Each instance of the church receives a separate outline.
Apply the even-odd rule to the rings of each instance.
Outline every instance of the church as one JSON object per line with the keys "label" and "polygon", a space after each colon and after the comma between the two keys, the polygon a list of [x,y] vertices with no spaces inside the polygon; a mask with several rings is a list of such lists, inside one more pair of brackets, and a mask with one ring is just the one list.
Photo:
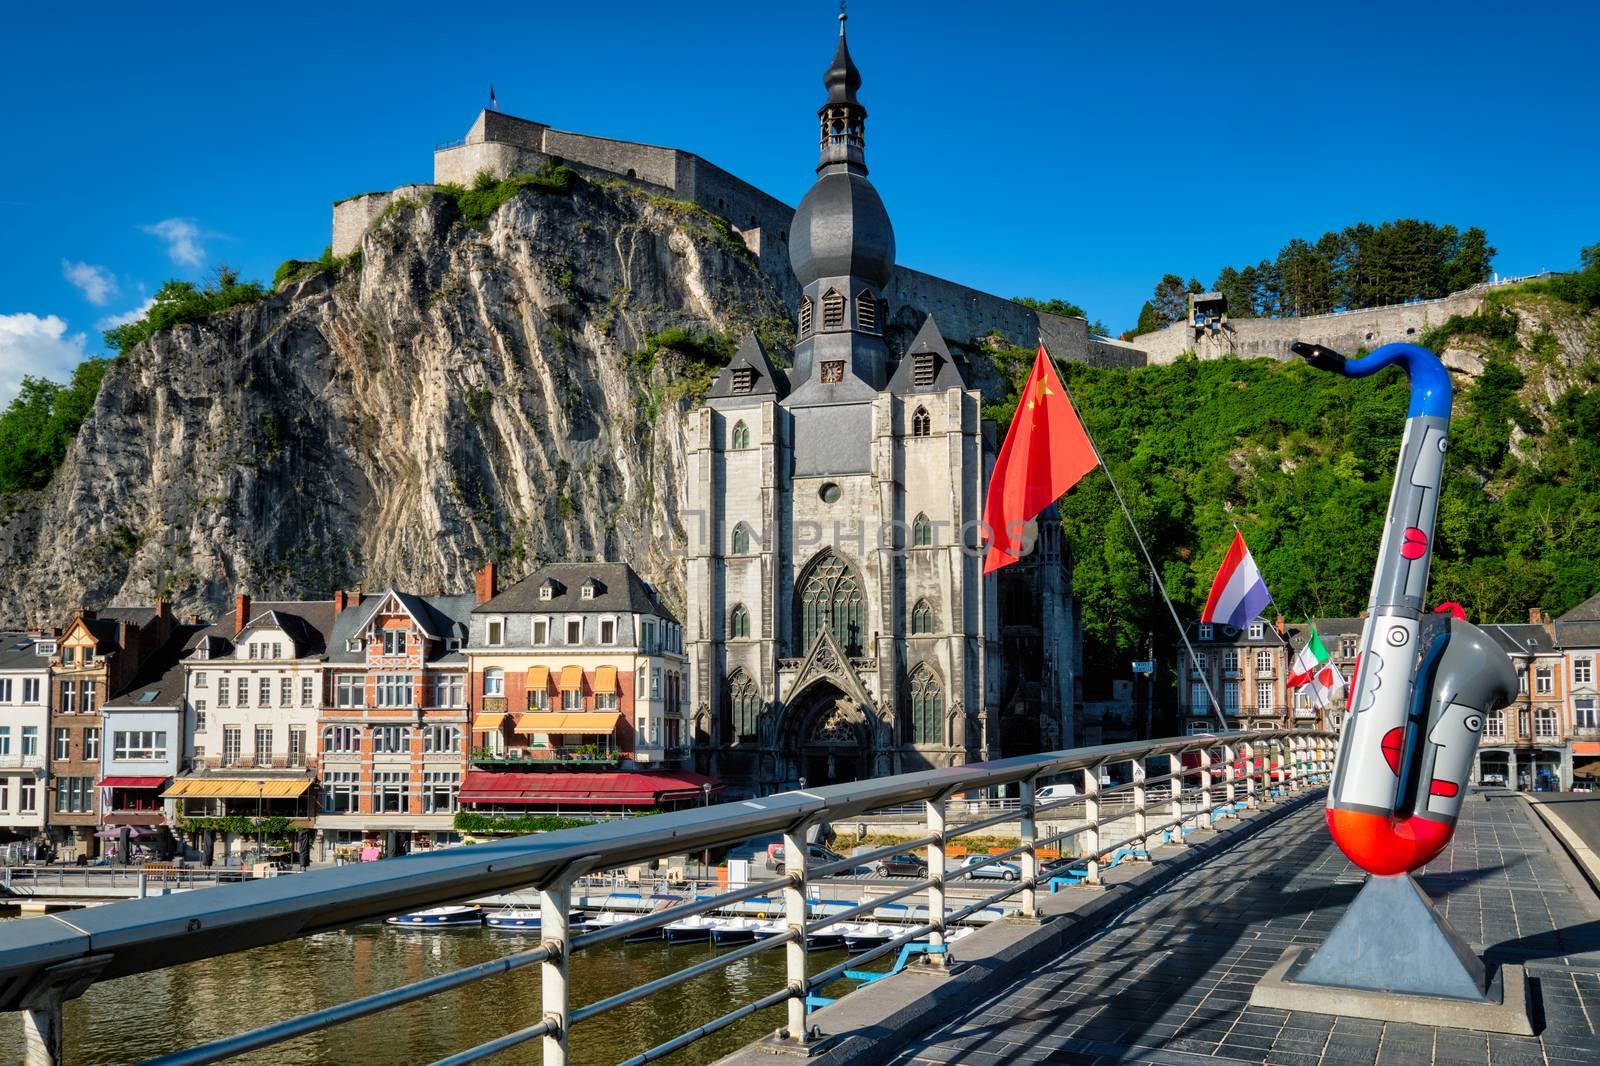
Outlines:
{"label": "church", "polygon": [[931,315],[902,352],[887,343],[896,244],[888,212],[868,177],[860,74],[849,53],[842,14],[836,52],[824,78],[818,178],[794,213],[787,245],[799,289],[793,367],[781,366],[750,337],[718,376],[691,423],[688,459],[688,630],[695,766],[751,796],[1072,746],[1081,654],[1067,557],[1053,507],[1039,521],[1032,554],[987,579],[982,575],[981,522],[987,480],[1004,427],[985,422],[966,353],[947,344]]}

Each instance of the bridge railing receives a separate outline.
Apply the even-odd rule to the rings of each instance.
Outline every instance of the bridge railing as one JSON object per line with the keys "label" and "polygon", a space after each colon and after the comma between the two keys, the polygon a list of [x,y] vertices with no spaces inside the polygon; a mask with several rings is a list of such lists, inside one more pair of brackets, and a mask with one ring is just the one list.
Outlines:
{"label": "bridge railing", "polygon": [[[948,966],[947,932],[1016,898],[1015,914],[1036,916],[1039,890],[1056,879],[1094,885],[1122,853],[1256,805],[1270,794],[1297,792],[1327,778],[1334,750],[1330,734],[1301,730],[1262,730],[1091,747],[881,778],[380,861],[120,903],[71,913],[0,924],[0,1010],[23,1011],[28,1066],[60,1066],[63,1004],[95,983],[275,943],[404,912],[534,885],[539,892],[540,946],[149,1060],[145,1066],[197,1066],[234,1057],[511,971],[539,967],[543,1015],[536,1023],[439,1060],[434,1066],[458,1066],[538,1039],[546,1066],[566,1066],[574,1027],[621,1006],[671,989],[763,951],[785,950],[785,984],[625,1061],[630,1065],[653,1061],[767,1008],[786,1005],[787,1023],[775,1038],[799,1046],[817,1039],[806,1018],[811,996],[843,975],[845,964],[808,974],[807,944],[836,925],[901,900],[921,897],[904,932],[849,962],[853,968],[915,941],[926,941],[926,966]],[[569,924],[573,884],[587,874],[738,843],[780,833],[784,843],[783,874],[575,936]],[[582,950],[766,897],[781,903],[782,925],[773,934],[595,1002],[573,1006],[567,980],[572,957]],[[923,835],[845,858],[816,863],[808,856],[807,828],[910,803],[922,805]],[[808,904],[808,890],[816,880],[924,848],[928,872],[849,906]],[[952,843],[1008,822],[1020,827],[1018,847],[948,866]],[[996,791],[1017,785],[1020,803],[957,822],[967,811],[955,797]],[[1039,803],[1038,788],[1057,779],[1074,783],[1082,794]],[[1039,852],[1057,848],[1062,857],[1043,879]],[[997,889],[951,899],[951,891],[974,888],[980,878]],[[1077,818],[1064,828],[1040,836],[1041,819],[1054,829],[1071,807]]]}

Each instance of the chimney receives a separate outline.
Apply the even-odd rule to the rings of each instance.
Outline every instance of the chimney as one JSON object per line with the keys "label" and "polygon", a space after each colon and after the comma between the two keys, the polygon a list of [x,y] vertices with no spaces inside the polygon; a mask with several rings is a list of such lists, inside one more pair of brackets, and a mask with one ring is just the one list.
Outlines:
{"label": "chimney", "polygon": [[349,593],[347,606],[352,607],[359,607],[363,600],[363,593],[360,587],[358,587]]}
{"label": "chimney", "polygon": [[251,597],[245,593],[237,593],[235,603],[234,634],[236,635],[250,622]]}
{"label": "chimney", "polygon": [[344,611],[348,605],[348,595],[344,589],[334,591],[333,598],[334,611],[336,616]]}
{"label": "chimney", "polygon": [[155,608],[157,616],[164,619],[170,619],[173,617],[169,600],[164,597],[158,597],[155,602]]}
{"label": "chimney", "polygon": [[1275,628],[1280,637],[1285,636],[1286,630],[1284,617],[1280,613],[1275,620]]}
{"label": "chimney", "polygon": [[475,595],[476,603],[480,605],[485,603],[497,596],[497,567],[493,561],[489,561],[475,574]]}
{"label": "chimney", "polygon": [[1528,615],[1528,624],[1549,626],[1550,620],[1549,615],[1541,608],[1537,607],[1529,608]]}
{"label": "chimney", "polygon": [[84,606],[81,606],[77,613],[84,621],[92,621],[96,619],[97,613],[95,609]]}

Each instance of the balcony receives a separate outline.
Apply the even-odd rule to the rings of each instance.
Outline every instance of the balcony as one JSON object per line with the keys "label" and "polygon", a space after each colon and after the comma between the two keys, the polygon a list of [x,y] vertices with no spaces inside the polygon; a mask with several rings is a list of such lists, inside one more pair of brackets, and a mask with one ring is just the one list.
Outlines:
{"label": "balcony", "polygon": [[222,756],[208,756],[193,760],[194,768],[211,770],[222,769],[306,769],[307,761],[305,756],[297,754],[292,756],[275,755],[265,756],[248,755]]}
{"label": "balcony", "polygon": [[555,747],[511,747],[499,752],[479,748],[471,753],[470,761],[473,765],[499,767],[523,767],[537,765],[578,765],[614,767],[620,763],[624,753],[614,748],[600,745],[579,745]]}
{"label": "balcony", "polygon": [[41,769],[45,766],[44,756],[40,754],[11,754],[0,754],[0,769]]}

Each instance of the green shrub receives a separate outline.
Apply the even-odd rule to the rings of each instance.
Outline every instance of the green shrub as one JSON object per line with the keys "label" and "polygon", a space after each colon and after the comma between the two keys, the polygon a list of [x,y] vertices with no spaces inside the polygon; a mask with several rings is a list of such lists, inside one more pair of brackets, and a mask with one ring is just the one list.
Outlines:
{"label": "green shrub", "polygon": [[585,826],[592,823],[584,820],[554,816],[511,816],[491,815],[462,810],[455,813],[453,824],[456,831],[466,833],[489,833],[522,834],[549,832]]}
{"label": "green shrub", "polygon": [[358,248],[342,258],[334,256],[329,245],[317,260],[287,259],[274,272],[273,283],[274,291],[324,272],[339,273],[347,264],[359,270],[362,264],[361,252]]}
{"label": "green shrub", "polygon": [[481,230],[496,210],[524,189],[563,194],[570,193],[580,179],[575,170],[549,159],[537,172],[512,175],[497,182],[489,171],[481,171],[475,176],[471,189],[456,183],[448,183],[438,186],[436,193],[453,203],[468,226]]}
{"label": "green shrub", "polygon": [[105,344],[124,354],[154,334],[175,325],[201,321],[213,315],[240,305],[258,302],[268,293],[258,282],[239,282],[237,273],[224,265],[219,268],[217,278],[202,288],[188,281],[170,280],[158,290],[151,308],[141,320],[107,330],[104,335]]}

